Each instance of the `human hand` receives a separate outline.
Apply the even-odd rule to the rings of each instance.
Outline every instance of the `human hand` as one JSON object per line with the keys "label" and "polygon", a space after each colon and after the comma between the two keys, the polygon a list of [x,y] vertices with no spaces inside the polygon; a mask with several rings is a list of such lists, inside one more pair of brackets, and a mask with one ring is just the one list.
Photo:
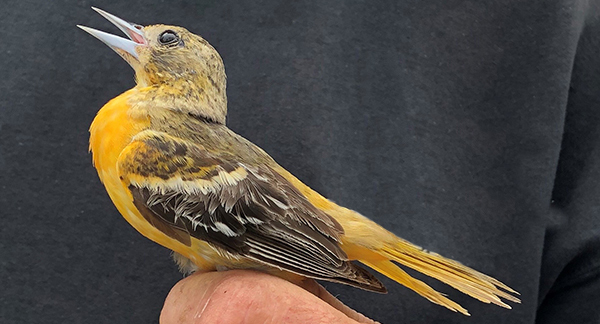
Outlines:
{"label": "human hand", "polygon": [[206,323],[233,324],[276,323],[300,324],[309,323],[353,324],[364,323],[374,324],[376,323],[346,306],[329,293],[314,280],[308,279],[303,282],[301,287],[280,278],[263,273],[245,270],[229,270],[231,271],[196,273],[182,280],[173,287],[167,297],[160,316],[160,324],[202,324]]}

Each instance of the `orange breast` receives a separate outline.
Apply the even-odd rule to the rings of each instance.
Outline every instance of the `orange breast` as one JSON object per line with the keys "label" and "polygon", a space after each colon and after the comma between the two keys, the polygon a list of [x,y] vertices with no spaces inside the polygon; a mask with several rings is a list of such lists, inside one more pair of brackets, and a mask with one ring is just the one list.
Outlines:
{"label": "orange breast", "polygon": [[[214,255],[214,250],[210,248],[203,242],[194,240],[192,247],[186,246],[164,234],[146,221],[133,204],[133,199],[127,185],[120,180],[117,164],[119,156],[135,135],[151,126],[149,118],[133,118],[130,109],[129,97],[139,90],[135,88],[124,93],[110,101],[99,111],[90,128],[90,150],[93,155],[93,162],[104,185],[111,199],[124,218],[139,232],[146,237],[190,259],[202,269],[211,270],[215,265],[205,260],[204,251]],[[144,115],[139,113],[135,115]]]}
{"label": "orange breast", "polygon": [[[90,144],[89,148],[93,155],[93,163],[100,173],[116,167],[116,162],[120,153],[130,142],[133,136],[149,126],[149,121],[139,120],[133,120],[129,115],[130,106],[128,102],[129,96],[134,93],[135,89],[132,89],[111,100],[104,106],[100,110],[90,127]],[[103,175],[105,174],[100,174],[101,179],[104,183]]]}

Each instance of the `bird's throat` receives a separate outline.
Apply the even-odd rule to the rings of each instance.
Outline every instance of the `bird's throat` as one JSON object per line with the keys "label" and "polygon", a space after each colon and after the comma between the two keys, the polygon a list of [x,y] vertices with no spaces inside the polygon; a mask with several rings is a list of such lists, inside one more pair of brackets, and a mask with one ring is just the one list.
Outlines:
{"label": "bird's throat", "polygon": [[130,102],[134,111],[145,112],[158,112],[161,110],[166,110],[175,111],[207,119],[219,123],[225,124],[227,109],[227,100],[225,86],[215,82],[209,77],[205,77],[197,76],[195,79],[189,79],[181,78],[146,86],[141,83],[136,87],[137,91],[130,96]]}

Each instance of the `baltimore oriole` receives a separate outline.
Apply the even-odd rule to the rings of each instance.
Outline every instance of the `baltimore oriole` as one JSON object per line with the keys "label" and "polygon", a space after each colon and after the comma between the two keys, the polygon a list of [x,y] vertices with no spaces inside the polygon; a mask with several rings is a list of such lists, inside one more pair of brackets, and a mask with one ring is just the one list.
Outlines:
{"label": "baltimore oriole", "polygon": [[98,113],[90,128],[90,150],[100,178],[113,202],[127,221],[144,236],[174,251],[175,259],[182,271],[237,269],[256,269],[297,282],[307,277],[341,283],[385,294],[386,289],[380,281],[352,260],[356,260],[407,287],[433,302],[467,315],[466,309],[406,273],[392,262],[397,262],[441,281],[483,302],[510,308],[501,298],[520,303],[514,290],[497,280],[454,261],[424,250],[400,238],[358,213],[333,203],[308,187],[278,164],[260,148],[232,131],[225,126],[227,108],[226,76],[221,56],[207,41],[181,27],[161,25],[142,26],[129,23],[104,11],[93,8],[128,35],[127,39],[86,27],[80,27],[109,46],[124,58],[135,70],[136,86],[108,102]]}

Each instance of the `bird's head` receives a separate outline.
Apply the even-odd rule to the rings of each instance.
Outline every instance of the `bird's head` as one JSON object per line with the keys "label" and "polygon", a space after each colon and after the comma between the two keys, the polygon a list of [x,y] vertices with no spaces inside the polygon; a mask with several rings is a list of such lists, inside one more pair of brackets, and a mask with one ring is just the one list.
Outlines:
{"label": "bird's head", "polygon": [[182,27],[163,25],[155,25],[143,26],[127,22],[115,16],[97,8],[92,8],[95,10],[125,33],[129,39],[117,36],[84,26],[78,26],[100,40],[110,47],[129,63],[134,70],[138,86],[150,95],[155,104],[168,106],[172,109],[194,114],[219,122],[224,123],[226,114],[226,77],[223,62],[218,52],[203,38],[190,32]]}

